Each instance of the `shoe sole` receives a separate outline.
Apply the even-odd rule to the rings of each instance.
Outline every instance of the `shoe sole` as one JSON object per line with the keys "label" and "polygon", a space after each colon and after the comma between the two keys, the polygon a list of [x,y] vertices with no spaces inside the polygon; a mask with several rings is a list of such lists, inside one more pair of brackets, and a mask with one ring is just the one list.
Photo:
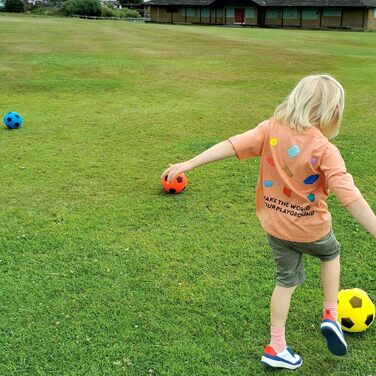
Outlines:
{"label": "shoe sole", "polygon": [[263,363],[269,366],[274,368],[278,368],[295,369],[301,366],[303,362],[302,359],[301,359],[300,363],[293,365],[295,364],[292,364],[280,361],[274,360],[264,356],[262,356],[261,361]]}
{"label": "shoe sole", "polygon": [[347,350],[347,346],[343,339],[342,341],[342,336],[338,329],[332,324],[330,323],[323,323],[321,326],[321,331],[323,335],[326,340],[329,351],[333,354],[338,356],[342,356],[346,354]]}

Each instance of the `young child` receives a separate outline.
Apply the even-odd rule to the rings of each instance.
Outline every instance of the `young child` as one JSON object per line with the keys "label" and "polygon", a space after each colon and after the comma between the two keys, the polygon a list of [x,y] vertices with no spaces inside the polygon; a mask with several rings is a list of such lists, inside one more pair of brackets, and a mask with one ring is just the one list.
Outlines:
{"label": "young child", "polygon": [[255,128],[220,143],[188,161],[169,166],[162,174],[170,182],[178,174],[207,163],[233,156],[240,160],[260,156],[260,167],[256,193],[256,212],[270,244],[276,265],[276,285],[272,294],[270,310],[270,325],[271,338],[270,343],[265,349],[261,361],[269,366],[293,369],[300,367],[303,359],[286,346],[285,335],[285,324],[287,319],[291,297],[296,287],[304,281],[303,254],[307,254],[317,257],[321,260],[321,277],[324,296],[324,305],[321,331],[326,340],[329,351],[336,355],[344,355],[348,349],[340,326],[337,320],[337,296],[339,289],[340,265],[339,253],[340,247],[333,232],[331,217],[326,202],[330,192],[334,192],[341,203],[364,228],[376,239],[376,216],[354,184],[352,176],[346,172],[345,164],[338,149],[328,141],[338,134],[344,107],[344,89],[332,76],[323,74],[308,76],[302,79],[282,104],[278,106],[272,118],[261,123]]}

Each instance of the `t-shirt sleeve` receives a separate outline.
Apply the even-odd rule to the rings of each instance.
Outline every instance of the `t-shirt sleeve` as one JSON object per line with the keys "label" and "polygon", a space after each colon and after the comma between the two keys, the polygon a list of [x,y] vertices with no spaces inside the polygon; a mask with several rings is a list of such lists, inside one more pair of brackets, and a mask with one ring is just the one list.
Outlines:
{"label": "t-shirt sleeve", "polygon": [[262,148],[264,140],[265,128],[269,121],[264,121],[266,122],[261,123],[256,127],[250,130],[238,135],[229,138],[229,140],[233,146],[235,150],[238,159],[241,160],[261,155]]}
{"label": "t-shirt sleeve", "polygon": [[325,174],[327,188],[334,193],[343,206],[345,206],[362,197],[361,193],[354,183],[352,176],[347,172],[345,163],[339,151],[335,146],[330,147],[324,152],[320,166],[321,171]]}

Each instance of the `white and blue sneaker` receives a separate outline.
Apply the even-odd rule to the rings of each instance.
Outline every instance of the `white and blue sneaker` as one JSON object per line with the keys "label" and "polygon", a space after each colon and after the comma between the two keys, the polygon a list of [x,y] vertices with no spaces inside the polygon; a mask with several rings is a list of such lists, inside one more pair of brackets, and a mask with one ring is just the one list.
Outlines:
{"label": "white and blue sneaker", "polygon": [[321,331],[323,335],[326,340],[329,351],[333,354],[338,356],[342,356],[346,354],[347,350],[347,346],[346,342],[344,338],[343,332],[339,324],[330,313],[327,309],[324,315],[321,326]]}
{"label": "white and blue sneaker", "polygon": [[302,365],[302,358],[296,354],[287,346],[282,352],[278,353],[275,350],[272,346],[268,345],[265,349],[262,357],[261,362],[271,367],[278,368],[296,369]]}

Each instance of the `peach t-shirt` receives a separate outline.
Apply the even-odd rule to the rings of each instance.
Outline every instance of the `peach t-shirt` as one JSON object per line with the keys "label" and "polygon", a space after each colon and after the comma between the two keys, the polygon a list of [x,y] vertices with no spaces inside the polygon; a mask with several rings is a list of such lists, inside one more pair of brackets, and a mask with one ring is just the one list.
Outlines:
{"label": "peach t-shirt", "polygon": [[310,242],[318,240],[328,234],[331,228],[331,218],[326,201],[332,190],[344,207],[363,196],[355,186],[351,175],[346,172],[345,164],[338,149],[315,127],[308,128],[303,132],[298,132],[291,129],[272,118],[261,123],[253,129],[229,139],[237,154],[238,159],[243,160],[251,157],[260,156],[260,169],[256,192],[256,212],[262,226],[267,233],[284,240],[299,242]]}

